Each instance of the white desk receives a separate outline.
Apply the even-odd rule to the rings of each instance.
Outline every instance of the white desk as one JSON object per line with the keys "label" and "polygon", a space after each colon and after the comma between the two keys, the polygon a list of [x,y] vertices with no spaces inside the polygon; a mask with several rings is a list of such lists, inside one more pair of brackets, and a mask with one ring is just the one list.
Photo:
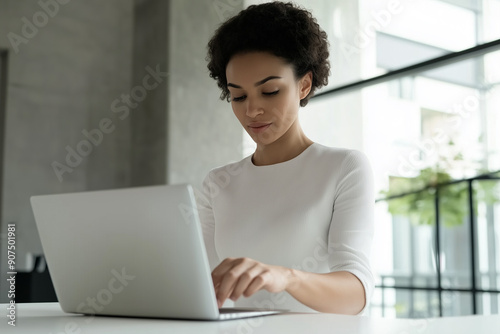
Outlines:
{"label": "white desk", "polygon": [[131,333],[185,333],[208,334],[214,333],[259,334],[298,333],[302,334],[317,333],[341,334],[346,333],[393,334],[418,334],[422,333],[441,334],[453,333],[482,334],[500,334],[500,315],[488,316],[474,316],[415,320],[409,319],[392,319],[326,314],[288,314],[236,320],[212,322],[204,321],[189,321],[135,318],[103,317],[89,317],[80,315],[66,314],[60,308],[58,303],[16,304],[16,328],[7,324],[8,319],[5,315],[7,304],[0,304],[2,311],[0,333],[40,333],[49,334],[104,333],[109,334],[118,333],[122,334]]}

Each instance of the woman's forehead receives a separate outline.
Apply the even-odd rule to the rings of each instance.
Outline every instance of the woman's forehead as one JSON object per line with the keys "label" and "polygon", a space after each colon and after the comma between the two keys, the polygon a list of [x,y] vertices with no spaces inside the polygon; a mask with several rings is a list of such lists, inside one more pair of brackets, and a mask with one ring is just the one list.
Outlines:
{"label": "woman's forehead", "polygon": [[239,54],[232,57],[228,63],[226,70],[226,76],[229,82],[233,82],[230,80],[239,81],[241,83],[253,83],[263,79],[269,76],[279,76],[283,78],[288,78],[292,73],[292,67],[283,60],[283,59],[266,52],[248,52],[250,53]]}

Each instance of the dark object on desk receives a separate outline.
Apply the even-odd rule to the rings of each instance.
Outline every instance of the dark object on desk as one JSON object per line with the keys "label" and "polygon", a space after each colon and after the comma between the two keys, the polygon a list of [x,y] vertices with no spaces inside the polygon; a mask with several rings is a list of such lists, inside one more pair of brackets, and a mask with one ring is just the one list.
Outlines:
{"label": "dark object on desk", "polygon": [[34,268],[31,272],[18,272],[16,276],[16,294],[15,299],[17,303],[36,302],[56,302],[58,301],[47,265],[43,256],[36,256]]}

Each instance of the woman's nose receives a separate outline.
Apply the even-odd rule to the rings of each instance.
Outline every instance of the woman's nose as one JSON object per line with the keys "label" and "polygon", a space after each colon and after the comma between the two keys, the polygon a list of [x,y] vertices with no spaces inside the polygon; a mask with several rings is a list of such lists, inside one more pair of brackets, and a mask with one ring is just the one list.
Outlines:
{"label": "woman's nose", "polygon": [[247,98],[246,105],[246,115],[249,117],[254,118],[259,115],[263,113],[264,111],[262,107],[258,102],[253,99]]}

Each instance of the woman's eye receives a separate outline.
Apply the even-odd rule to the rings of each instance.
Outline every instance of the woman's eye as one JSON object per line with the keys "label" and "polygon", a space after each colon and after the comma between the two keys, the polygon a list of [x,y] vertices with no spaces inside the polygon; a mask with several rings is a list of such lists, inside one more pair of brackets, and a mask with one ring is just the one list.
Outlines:
{"label": "woman's eye", "polygon": [[[273,92],[263,92],[262,94],[266,96],[270,96],[277,95],[279,91],[280,90],[277,90]],[[237,102],[243,101],[246,97],[244,94],[243,96],[237,97],[233,97],[232,101]]]}
{"label": "woman's eye", "polygon": [[240,96],[242,97],[234,97],[233,100],[234,101],[236,102],[244,100],[245,96]]}

